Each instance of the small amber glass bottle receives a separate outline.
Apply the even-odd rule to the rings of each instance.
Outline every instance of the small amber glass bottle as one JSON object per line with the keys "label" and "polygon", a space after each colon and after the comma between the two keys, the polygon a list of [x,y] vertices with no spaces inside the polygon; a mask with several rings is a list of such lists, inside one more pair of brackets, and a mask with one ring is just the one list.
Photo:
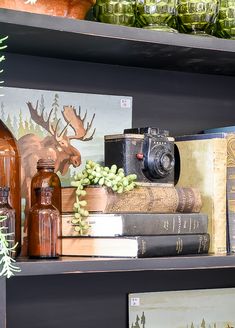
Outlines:
{"label": "small amber glass bottle", "polygon": [[36,202],[33,206],[29,211],[28,224],[28,256],[31,258],[58,258],[61,253],[61,219],[60,214],[57,208],[52,205],[52,196],[53,188],[49,187],[44,187],[40,188],[35,188]]}
{"label": "small amber glass bottle", "polygon": [[33,177],[31,183],[31,208],[36,202],[36,195],[34,190],[37,188],[46,187],[51,187],[53,188],[52,199],[52,205],[54,205],[59,211],[61,214],[61,184],[60,180],[58,176],[54,171],[55,167],[55,162],[51,159],[39,159],[37,163],[37,172]]}
{"label": "small amber glass bottle", "polygon": [[[1,227],[5,227],[4,232],[5,233],[10,233],[8,240],[9,240],[9,247],[13,247],[16,243],[15,228],[15,211],[10,205],[8,202],[9,192],[10,188],[8,187],[0,187],[0,216],[4,218],[5,219],[0,221],[0,225]],[[15,257],[16,253],[15,251],[12,251],[11,254],[12,257]]]}

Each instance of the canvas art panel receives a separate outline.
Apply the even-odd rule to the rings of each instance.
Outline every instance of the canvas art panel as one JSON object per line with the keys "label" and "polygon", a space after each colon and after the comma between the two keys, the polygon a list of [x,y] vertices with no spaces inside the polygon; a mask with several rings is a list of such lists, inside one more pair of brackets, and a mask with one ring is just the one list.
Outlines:
{"label": "canvas art panel", "polygon": [[104,135],[111,134],[122,133],[124,129],[132,126],[132,97],[124,96],[103,95],[69,92],[29,89],[8,87],[4,87],[3,91],[4,95],[0,100],[0,118],[12,132],[17,140],[21,157],[22,169],[21,173],[22,179],[22,198],[26,200],[32,176],[36,173],[36,163],[39,158],[50,158],[55,160],[56,171],[60,178],[63,186],[69,186],[71,179],[76,169],[83,169],[85,161],[90,159],[102,164],[104,160]]}
{"label": "canvas art panel", "polygon": [[129,328],[235,328],[235,288],[218,288],[216,289],[203,289],[193,290],[171,291],[160,292],[138,293],[133,293],[128,295],[129,307]]}

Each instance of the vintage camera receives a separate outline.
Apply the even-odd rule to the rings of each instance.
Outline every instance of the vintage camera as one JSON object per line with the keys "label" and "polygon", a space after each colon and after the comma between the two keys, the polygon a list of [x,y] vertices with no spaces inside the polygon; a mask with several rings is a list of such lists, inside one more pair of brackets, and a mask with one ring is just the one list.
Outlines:
{"label": "vintage camera", "polygon": [[138,182],[150,182],[155,183],[170,184],[174,185],[174,168],[175,164],[174,149],[174,138],[170,137],[168,131],[150,127],[141,128],[125,129],[124,134],[118,135],[105,135],[105,165],[108,166],[115,164],[119,167],[124,168],[125,174],[136,173]]}

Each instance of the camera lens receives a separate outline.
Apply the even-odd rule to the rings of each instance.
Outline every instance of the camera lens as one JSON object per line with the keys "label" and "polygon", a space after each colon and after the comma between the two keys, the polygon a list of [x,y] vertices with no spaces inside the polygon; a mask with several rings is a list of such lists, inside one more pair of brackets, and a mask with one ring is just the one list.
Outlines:
{"label": "camera lens", "polygon": [[160,146],[155,147],[151,150],[151,154],[149,158],[149,164],[148,162],[149,171],[150,175],[154,178],[160,178],[165,177],[171,172],[174,167],[174,162],[175,164],[173,153],[167,148],[162,145]]}
{"label": "camera lens", "polygon": [[168,153],[164,153],[166,154],[163,154],[160,160],[160,163],[162,167],[162,169],[168,172],[169,171],[172,169],[172,155]]}

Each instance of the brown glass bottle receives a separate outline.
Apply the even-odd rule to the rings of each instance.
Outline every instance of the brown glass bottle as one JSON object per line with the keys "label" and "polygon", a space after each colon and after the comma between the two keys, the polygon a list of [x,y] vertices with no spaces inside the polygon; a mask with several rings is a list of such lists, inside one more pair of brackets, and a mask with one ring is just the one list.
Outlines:
{"label": "brown glass bottle", "polygon": [[52,204],[52,196],[53,188],[47,187],[35,188],[36,202],[33,207],[29,210],[28,225],[28,256],[31,258],[58,258],[61,253],[61,219],[59,211]]}
{"label": "brown glass bottle", "polygon": [[36,188],[47,187],[51,187],[53,188],[52,199],[52,203],[59,211],[61,214],[61,184],[60,180],[58,176],[54,171],[55,167],[55,162],[51,159],[39,159],[37,163],[37,172],[33,177],[31,181],[31,208],[36,202],[36,195],[34,191]]}
{"label": "brown glass bottle", "polygon": [[20,169],[20,158],[16,140],[10,131],[0,119],[0,187],[6,187],[6,186],[10,188],[8,200],[10,205],[15,211],[15,241],[17,242],[16,255],[19,255],[21,247],[21,192]]}
{"label": "brown glass bottle", "polygon": [[[9,187],[0,187],[0,217],[5,217],[3,218],[5,219],[0,221],[0,225],[1,227],[5,227],[4,232],[5,233],[10,233],[8,240],[9,240],[9,247],[13,247],[16,243],[15,238],[15,211],[10,205],[8,202],[9,191]],[[15,253],[13,250],[11,253],[11,257],[15,257]]]}

